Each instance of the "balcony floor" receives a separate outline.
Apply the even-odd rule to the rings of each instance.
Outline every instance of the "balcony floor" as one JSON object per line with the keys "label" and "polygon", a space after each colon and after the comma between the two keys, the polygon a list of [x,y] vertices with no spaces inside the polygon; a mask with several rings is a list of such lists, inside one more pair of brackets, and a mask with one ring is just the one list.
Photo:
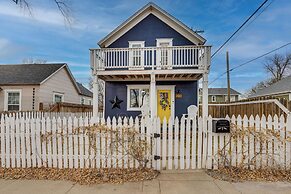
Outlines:
{"label": "balcony floor", "polygon": [[202,70],[194,69],[188,69],[180,70],[168,69],[166,70],[153,70],[155,71],[149,70],[131,70],[109,71],[99,71],[97,72],[98,78],[99,78],[105,81],[150,81],[151,74],[154,73],[156,76],[156,80],[159,81],[171,81],[175,80],[177,81],[194,80],[198,80],[202,77],[203,73],[203,71]]}

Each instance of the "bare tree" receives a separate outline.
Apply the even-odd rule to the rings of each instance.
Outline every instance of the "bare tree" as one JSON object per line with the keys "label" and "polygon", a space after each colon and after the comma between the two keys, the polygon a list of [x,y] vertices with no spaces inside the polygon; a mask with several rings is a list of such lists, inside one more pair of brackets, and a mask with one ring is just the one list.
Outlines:
{"label": "bare tree", "polygon": [[272,77],[271,80],[270,84],[277,82],[283,78],[288,75],[291,65],[291,53],[284,55],[276,54],[270,57],[267,57],[265,62],[264,67],[267,72],[271,74]]}
{"label": "bare tree", "polygon": [[[99,108],[98,108],[99,110],[104,108],[103,107],[103,106],[105,102],[104,101],[104,97],[105,93],[104,95],[105,82],[103,80],[99,79],[98,80],[98,100]],[[89,79],[89,87],[92,91],[93,87],[93,79],[91,76]]]}
{"label": "bare tree", "polygon": [[[62,15],[66,24],[71,25],[73,21],[73,18],[71,13],[71,9],[68,5],[68,1],[70,0],[49,0],[53,2],[54,2],[56,6]],[[32,11],[31,7],[30,0],[10,0],[14,3],[24,9],[28,11],[30,15],[32,15]]]}
{"label": "bare tree", "polygon": [[263,81],[259,82],[245,93],[244,95],[247,97],[252,95],[254,94],[259,90],[269,86],[271,81],[272,80],[266,80],[268,81]]}
{"label": "bare tree", "polygon": [[22,60],[22,63],[27,64],[43,64],[47,63],[47,60],[43,59],[36,59],[30,58],[26,58]]}

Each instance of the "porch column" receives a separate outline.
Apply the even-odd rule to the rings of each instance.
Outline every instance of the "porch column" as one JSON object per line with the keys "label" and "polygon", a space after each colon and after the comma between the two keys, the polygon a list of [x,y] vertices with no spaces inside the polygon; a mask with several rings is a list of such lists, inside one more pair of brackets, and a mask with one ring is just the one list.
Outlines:
{"label": "porch column", "polygon": [[156,103],[157,99],[156,98],[156,84],[155,75],[153,71],[151,74],[150,90],[150,105],[151,117],[152,119],[156,117],[156,108],[157,110]]}
{"label": "porch column", "polygon": [[208,116],[208,72],[206,72],[203,74],[202,83],[202,114],[203,118],[207,118]]}
{"label": "porch column", "polygon": [[96,119],[98,116],[98,111],[99,101],[98,97],[99,99],[98,90],[99,90],[98,87],[98,77],[96,73],[94,76],[93,74],[93,117]]}

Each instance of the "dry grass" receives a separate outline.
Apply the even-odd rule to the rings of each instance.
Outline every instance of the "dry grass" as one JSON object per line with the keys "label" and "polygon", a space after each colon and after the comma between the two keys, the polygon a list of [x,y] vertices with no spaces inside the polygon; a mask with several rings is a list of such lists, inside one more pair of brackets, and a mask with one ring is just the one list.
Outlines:
{"label": "dry grass", "polygon": [[66,169],[44,168],[29,168],[25,169],[21,168],[13,168],[15,169],[9,168],[10,169],[4,168],[0,168],[0,178],[5,179],[23,179],[46,180],[65,180],[72,181],[79,184],[85,185],[105,183],[115,183],[115,184],[127,182],[136,182],[145,180],[149,180],[153,179],[157,177],[159,173],[154,170],[145,168],[129,169]]}
{"label": "dry grass", "polygon": [[266,168],[262,169],[252,170],[243,168],[233,167],[224,167],[226,168],[221,168],[217,170],[208,170],[207,173],[208,174],[213,177],[220,180],[228,181],[232,182],[251,181],[264,181],[279,182],[277,181],[291,182],[291,170],[283,170]]}

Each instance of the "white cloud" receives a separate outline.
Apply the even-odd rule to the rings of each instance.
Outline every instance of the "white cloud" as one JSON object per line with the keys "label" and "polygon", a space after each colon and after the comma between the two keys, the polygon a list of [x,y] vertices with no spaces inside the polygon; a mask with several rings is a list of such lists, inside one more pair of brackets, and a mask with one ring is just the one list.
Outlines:
{"label": "white cloud", "polygon": [[64,19],[60,13],[59,12],[46,9],[44,9],[37,7],[33,7],[32,14],[31,16],[28,11],[29,10],[25,10],[25,8],[20,8],[15,5],[12,3],[6,3],[2,2],[1,4],[0,2],[0,14],[3,15],[21,18],[22,19],[43,23],[57,25],[64,25]]}

